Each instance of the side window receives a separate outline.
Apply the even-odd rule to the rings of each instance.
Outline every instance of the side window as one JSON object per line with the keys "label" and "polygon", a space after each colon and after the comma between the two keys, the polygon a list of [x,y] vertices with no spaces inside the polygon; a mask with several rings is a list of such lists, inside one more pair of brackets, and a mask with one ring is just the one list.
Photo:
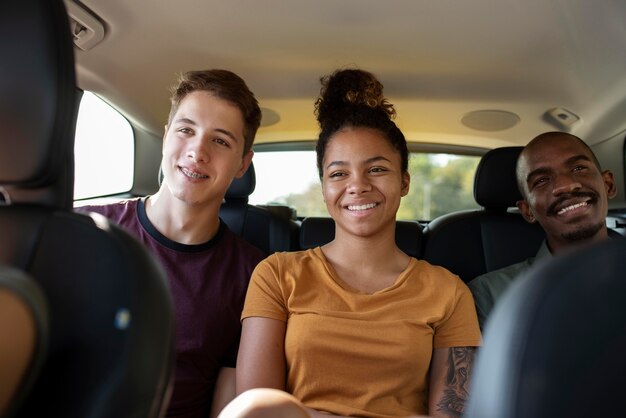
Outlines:
{"label": "side window", "polygon": [[75,175],[74,198],[76,200],[128,192],[131,188],[133,183],[134,161],[134,138],[131,126],[123,116],[102,100],[90,92],[85,92],[81,101],[77,121],[75,143]]}
{"label": "side window", "polygon": [[[473,195],[473,186],[474,176],[480,157],[452,154],[430,153],[411,153],[409,160],[409,172],[411,176],[410,193],[402,199],[397,218],[428,221],[443,214],[459,210],[477,208]],[[295,208],[299,217],[314,216],[328,216],[322,193],[316,165],[315,151],[259,151],[254,154],[254,162],[257,181],[255,191],[250,197],[250,204],[276,204],[287,205]]]}
{"label": "side window", "polygon": [[323,199],[316,161],[316,155],[314,151],[270,151],[268,152],[255,152],[253,159],[256,176],[256,185],[255,190],[248,200],[252,204],[277,204],[290,206],[296,209],[298,216],[329,216]]}
{"label": "side window", "polygon": [[409,159],[409,171],[411,178],[410,189],[408,195],[402,198],[397,217],[399,219],[413,219],[428,221],[450,212],[468,209],[479,208],[473,197],[474,174],[480,160],[480,156],[472,156],[436,153],[411,153]]}

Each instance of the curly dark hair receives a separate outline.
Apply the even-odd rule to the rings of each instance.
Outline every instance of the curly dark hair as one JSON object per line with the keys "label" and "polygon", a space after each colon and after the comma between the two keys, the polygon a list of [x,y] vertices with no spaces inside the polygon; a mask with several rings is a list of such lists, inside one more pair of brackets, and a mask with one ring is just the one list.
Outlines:
{"label": "curly dark hair", "polygon": [[408,168],[408,151],[406,139],[401,131],[392,120],[395,116],[395,110],[392,105],[383,95],[383,86],[372,73],[358,69],[342,69],[325,76],[320,79],[322,85],[319,98],[315,101],[315,114],[321,129],[316,145],[317,161],[319,176],[323,178],[323,161],[327,146],[335,133],[347,127],[374,129],[383,134],[389,142],[400,154],[402,171],[406,172]]}

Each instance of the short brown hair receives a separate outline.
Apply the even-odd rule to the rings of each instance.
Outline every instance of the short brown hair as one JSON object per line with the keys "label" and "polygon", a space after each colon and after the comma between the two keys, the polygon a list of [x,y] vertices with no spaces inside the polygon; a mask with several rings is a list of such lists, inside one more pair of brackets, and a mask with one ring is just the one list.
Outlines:
{"label": "short brown hair", "polygon": [[257,100],[242,78],[230,71],[221,69],[213,69],[209,70],[190,71],[180,74],[176,85],[171,88],[171,107],[168,120],[169,125],[181,102],[189,93],[196,91],[207,91],[222,99],[232,103],[241,110],[244,120],[244,154],[250,150],[261,121],[261,111]]}

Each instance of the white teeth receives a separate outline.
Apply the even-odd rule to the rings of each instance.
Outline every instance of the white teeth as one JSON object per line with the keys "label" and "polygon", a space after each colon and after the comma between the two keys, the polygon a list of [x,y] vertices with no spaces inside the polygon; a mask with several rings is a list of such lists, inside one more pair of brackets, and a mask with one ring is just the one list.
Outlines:
{"label": "white teeth", "polygon": [[348,206],[348,210],[353,211],[365,210],[373,208],[377,206],[377,204],[375,203],[369,203],[371,204],[359,205],[352,205]]}
{"label": "white teeth", "polygon": [[192,171],[188,169],[183,167],[181,170],[186,176],[196,179],[199,179],[208,178],[208,176],[197,173]]}
{"label": "white teeth", "polygon": [[583,202],[576,204],[563,208],[556,213],[559,215],[563,214],[567,212],[583,206],[587,206],[587,202]]}

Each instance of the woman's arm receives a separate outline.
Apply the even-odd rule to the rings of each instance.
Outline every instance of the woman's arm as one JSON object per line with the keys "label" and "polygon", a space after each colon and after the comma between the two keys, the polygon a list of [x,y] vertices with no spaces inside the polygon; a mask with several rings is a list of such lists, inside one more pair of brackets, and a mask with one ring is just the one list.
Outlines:
{"label": "woman's arm", "polygon": [[285,390],[286,366],[284,347],[286,327],[286,323],[274,319],[259,317],[248,317],[242,321],[242,333],[237,361],[236,376],[236,391],[238,395],[251,388],[272,388]]}
{"label": "woman's arm", "polygon": [[470,379],[477,347],[452,347],[434,350],[431,365],[430,382],[429,415],[433,417],[461,417],[465,410],[468,397]]}

